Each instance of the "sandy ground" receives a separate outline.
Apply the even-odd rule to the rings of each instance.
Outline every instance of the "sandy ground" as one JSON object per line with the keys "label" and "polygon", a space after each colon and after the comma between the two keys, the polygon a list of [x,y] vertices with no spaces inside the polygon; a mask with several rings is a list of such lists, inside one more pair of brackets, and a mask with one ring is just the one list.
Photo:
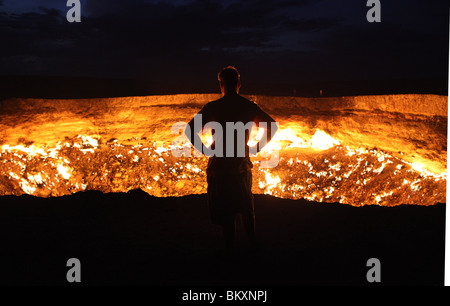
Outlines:
{"label": "sandy ground", "polygon": [[0,198],[0,235],[2,246],[0,258],[0,285],[67,285],[66,274],[69,269],[66,265],[68,258],[78,258],[81,263],[81,285],[170,285],[193,286],[201,285],[252,286],[345,285],[374,285],[367,281],[366,274],[369,269],[366,265],[369,258],[378,258],[381,263],[381,285],[443,285],[444,263],[445,205],[424,206],[406,205],[391,208],[374,206],[354,207],[348,205],[316,203],[302,200],[287,200],[261,195],[255,195],[257,233],[261,248],[255,252],[248,249],[241,224],[237,228],[238,237],[236,254],[233,259],[223,255],[221,229],[210,224],[205,195],[195,195],[178,198],[154,198],[139,190],[126,193],[108,194],[92,191],[56,198],[37,198],[29,196],[5,196]]}

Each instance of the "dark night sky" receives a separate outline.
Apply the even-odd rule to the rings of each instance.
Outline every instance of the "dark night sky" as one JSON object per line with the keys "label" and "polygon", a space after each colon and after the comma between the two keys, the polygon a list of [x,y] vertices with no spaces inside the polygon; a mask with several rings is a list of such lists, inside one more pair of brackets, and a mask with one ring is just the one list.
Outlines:
{"label": "dark night sky", "polygon": [[262,87],[266,84],[297,84],[311,82],[324,82],[385,80],[433,78],[447,80],[448,64],[448,1],[381,0],[381,23],[369,23],[366,19],[366,0],[267,1],[257,0],[235,1],[185,0],[165,1],[125,0],[82,0],[81,23],[68,23],[66,19],[66,0],[0,0],[0,75],[41,75],[140,79],[177,88],[183,83],[193,92],[216,91],[216,73],[226,65],[235,65],[241,72],[244,91],[246,82]]}

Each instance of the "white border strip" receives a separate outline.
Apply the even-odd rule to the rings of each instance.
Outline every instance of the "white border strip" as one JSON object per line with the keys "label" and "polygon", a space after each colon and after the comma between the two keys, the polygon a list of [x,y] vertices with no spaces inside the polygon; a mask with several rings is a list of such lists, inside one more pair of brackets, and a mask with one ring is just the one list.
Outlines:
{"label": "white border strip", "polygon": [[[448,135],[450,130],[447,122],[447,173],[446,208],[446,216],[445,221],[446,219],[445,232],[445,263],[444,286],[450,286],[450,266],[449,268],[450,262],[450,246],[449,248],[450,242],[450,236],[449,238],[450,232],[450,210],[448,206],[449,200],[450,199],[449,194],[450,186],[448,172],[449,174],[448,163],[450,155],[448,151],[449,145]],[[450,57],[449,55],[448,80],[448,89],[450,89],[450,79],[449,75],[450,71]],[[449,9],[449,30],[450,28],[450,7]],[[449,32],[449,51],[450,49],[450,30]],[[448,114],[450,113],[448,109]],[[447,94],[448,97],[448,91]]]}

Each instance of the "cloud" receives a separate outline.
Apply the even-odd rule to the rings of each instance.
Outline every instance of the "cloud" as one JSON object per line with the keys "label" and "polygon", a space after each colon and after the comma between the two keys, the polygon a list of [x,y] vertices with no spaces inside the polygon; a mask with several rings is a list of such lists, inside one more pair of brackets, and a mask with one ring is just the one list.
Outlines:
{"label": "cloud", "polygon": [[[383,5],[383,22],[377,25],[369,24],[365,19],[366,6],[362,5],[358,9],[342,4],[338,15],[331,1],[269,1],[257,0],[220,2],[205,0],[152,1],[136,0],[98,0],[82,2],[82,23],[68,23],[65,18],[66,10],[53,7],[42,7],[29,11],[0,14],[0,35],[7,48],[0,48],[0,71],[5,73],[44,74],[67,74],[92,76],[155,78],[185,82],[194,74],[201,80],[200,75],[216,73],[219,67],[231,64],[238,65],[260,80],[276,74],[278,81],[326,77],[331,78],[368,76],[373,73],[391,75],[394,68],[394,74],[405,75],[417,68],[416,74],[433,74],[443,69],[435,67],[447,67],[442,59],[447,49],[442,35],[446,30],[436,30],[435,26],[445,23],[447,17],[435,14],[436,10],[428,9],[419,21],[422,26],[415,28],[405,12],[388,8],[390,4]],[[415,7],[414,12],[425,11]],[[427,26],[427,22],[433,23],[433,27]],[[345,15],[346,8],[352,12]],[[397,17],[391,20],[390,15]]]}
{"label": "cloud", "polygon": [[330,18],[321,18],[307,19],[303,18],[299,19],[287,18],[282,21],[280,26],[293,31],[301,31],[299,32],[308,31],[319,31],[330,28],[337,25],[339,23],[337,20]]}
{"label": "cloud", "polygon": [[[250,1],[243,5],[232,3],[225,8],[216,2],[208,1],[195,1],[187,5],[174,5],[162,2],[153,3],[139,0],[123,1],[101,0],[97,1],[88,1],[84,11],[87,15],[79,25],[68,25],[64,19],[65,14],[59,10],[42,8],[38,12],[8,15],[3,17],[3,23],[9,24],[8,33],[1,33],[10,37],[16,46],[35,46],[23,52],[39,52],[44,44],[50,40],[69,41],[82,53],[106,48],[111,53],[126,53],[130,56],[149,55],[177,55],[181,56],[207,48],[213,51],[230,50],[238,48],[258,48],[262,50],[275,47],[271,40],[278,35],[278,24],[283,22],[282,17],[273,16],[274,6],[270,6],[267,1]],[[284,1],[284,5],[293,5],[288,1]]]}

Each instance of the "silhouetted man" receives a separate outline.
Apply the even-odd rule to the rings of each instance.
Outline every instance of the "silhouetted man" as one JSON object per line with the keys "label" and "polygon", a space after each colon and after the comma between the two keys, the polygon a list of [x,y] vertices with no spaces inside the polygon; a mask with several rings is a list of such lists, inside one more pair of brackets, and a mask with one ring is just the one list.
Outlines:
{"label": "silhouetted man", "polygon": [[[186,135],[197,150],[209,157],[206,171],[208,187],[207,192],[209,209],[212,223],[222,225],[227,249],[231,251],[234,247],[235,225],[236,216],[240,214],[251,245],[255,246],[255,230],[254,203],[252,191],[252,164],[249,154],[259,152],[271,139],[277,129],[274,119],[266,113],[253,102],[239,95],[239,90],[241,85],[239,72],[233,67],[226,67],[217,75],[223,97],[215,101],[207,103],[189,123],[185,131]],[[255,147],[248,147],[248,142],[252,124],[266,129],[261,139]],[[203,144],[198,134],[204,129],[206,124],[212,128],[213,144],[208,148]]]}

